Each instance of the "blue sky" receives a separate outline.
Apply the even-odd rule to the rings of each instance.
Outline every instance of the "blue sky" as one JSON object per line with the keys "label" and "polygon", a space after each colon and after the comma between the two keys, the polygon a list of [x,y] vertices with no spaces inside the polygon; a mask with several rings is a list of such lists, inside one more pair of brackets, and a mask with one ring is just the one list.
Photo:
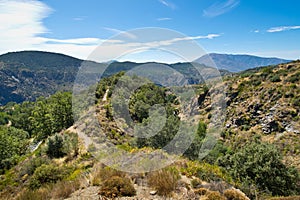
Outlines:
{"label": "blue sky", "polygon": [[[156,27],[173,30],[182,33],[182,37],[186,36],[194,40],[207,52],[242,54],[249,54],[268,57],[278,57],[290,59],[300,59],[300,0],[294,0],[176,0],[88,0],[84,1],[58,0],[46,0],[42,1],[32,0],[0,0],[0,53],[23,50],[41,50],[59,52],[84,59],[88,57],[94,49],[107,39],[114,40],[114,36],[123,31],[146,27]],[[171,62],[172,56],[162,59],[163,55],[155,57],[156,53],[149,53],[148,57],[153,55],[153,60]],[[139,61],[147,60],[146,56],[141,56],[136,53],[122,59],[136,60],[139,55]],[[103,61],[113,58],[110,54],[97,61]]]}

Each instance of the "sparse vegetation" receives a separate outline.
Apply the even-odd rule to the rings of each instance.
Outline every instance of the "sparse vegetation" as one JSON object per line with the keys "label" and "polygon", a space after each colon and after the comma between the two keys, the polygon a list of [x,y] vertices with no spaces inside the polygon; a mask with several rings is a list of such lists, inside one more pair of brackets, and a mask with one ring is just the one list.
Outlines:
{"label": "sparse vegetation", "polygon": [[171,194],[175,189],[177,185],[177,183],[180,178],[180,176],[178,170],[174,167],[169,167],[158,171],[152,172],[147,176],[148,183],[150,187],[156,190],[159,195],[166,196],[170,196]]}
{"label": "sparse vegetation", "polygon": [[110,179],[106,179],[101,185],[101,190],[100,188],[99,194],[104,196],[107,197],[113,198],[125,196],[132,196],[136,195],[136,192],[130,179],[128,177],[112,176],[114,177],[110,177]]}

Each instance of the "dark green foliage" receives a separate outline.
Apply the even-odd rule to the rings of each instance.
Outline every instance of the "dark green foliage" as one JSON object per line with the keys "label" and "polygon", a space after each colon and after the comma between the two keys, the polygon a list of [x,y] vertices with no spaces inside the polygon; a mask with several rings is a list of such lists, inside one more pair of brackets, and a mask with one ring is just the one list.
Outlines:
{"label": "dark green foliage", "polygon": [[192,143],[189,148],[185,151],[184,156],[188,157],[190,159],[194,159],[192,160],[198,159],[201,147],[203,143],[202,141],[206,136],[206,132],[207,126],[204,122],[200,121],[198,126],[197,131],[195,134],[194,139]]}
{"label": "dark green foliage", "polygon": [[55,136],[48,139],[47,144],[46,154],[51,158],[58,158],[62,157],[66,155],[73,156],[71,155],[76,156],[78,153],[78,138],[77,134],[73,133],[65,132],[63,135],[57,134]]}
{"label": "dark green foliage", "polygon": [[16,104],[10,107],[8,112],[13,126],[26,131],[33,137],[37,136],[38,140],[47,138],[49,136],[66,128],[70,127],[73,123],[72,102],[72,98],[71,93],[65,92],[59,92],[46,99],[44,98],[40,98],[34,103],[29,102],[25,102],[21,104]]}
{"label": "dark green foliage", "polygon": [[271,75],[269,79],[270,79],[271,82],[280,82],[281,80],[279,75],[275,74],[273,75]]}
{"label": "dark green foliage", "polygon": [[293,83],[299,82],[300,80],[300,72],[298,72],[294,74],[287,78],[287,81]]}
{"label": "dark green foliage", "polygon": [[[138,89],[131,98],[129,107],[130,109],[133,120],[140,122],[149,117],[149,111],[150,107],[156,104],[162,104],[166,105],[168,103],[167,100],[165,92],[166,92],[165,89],[160,87],[153,84],[147,84]],[[170,100],[174,100],[174,98],[172,99],[168,99]]]}
{"label": "dark green foliage", "polygon": [[9,120],[9,115],[7,113],[3,112],[0,111],[0,125],[4,125],[8,124]]}
{"label": "dark green foliage", "polygon": [[60,54],[32,51],[26,51],[24,52],[20,52],[8,53],[0,56],[0,61],[3,62],[3,66],[0,70],[0,81],[7,84],[0,85],[1,94],[0,97],[0,105],[4,105],[9,102],[12,101],[19,103],[26,101],[33,101],[42,96],[47,97],[58,91],[72,91],[73,84],[79,68],[83,60],[81,60]]}
{"label": "dark green foliage", "polygon": [[278,151],[273,145],[266,143],[262,143],[257,141],[246,145],[232,155],[228,155],[219,161],[219,164],[229,171],[234,178],[244,183],[248,183],[249,188],[253,184],[262,191],[269,192],[273,195],[290,195],[299,193],[299,183],[300,179],[299,174],[296,169],[287,167],[283,164],[281,155]]}
{"label": "dark green foliage", "polygon": [[204,161],[210,164],[215,164],[218,160],[220,158],[227,154],[231,151],[230,148],[224,145],[223,142],[219,141],[218,142],[214,147],[204,159]]}
{"label": "dark green foliage", "polygon": [[57,135],[55,135],[54,138],[49,138],[47,144],[47,149],[46,154],[51,158],[59,158],[64,156],[65,154],[63,150],[63,138],[61,136]]}
{"label": "dark green foliage", "polygon": [[54,165],[46,165],[44,164],[42,165],[36,169],[33,175],[30,179],[29,183],[29,187],[32,189],[37,189],[43,185],[44,184],[52,183],[56,183],[58,181],[63,179],[68,173],[67,169],[64,169]]}
{"label": "dark green foliage", "polygon": [[48,158],[44,157],[35,157],[33,158],[32,158],[23,164],[22,167],[20,174],[21,177],[26,174],[31,175],[32,175],[37,168],[44,164],[49,164],[50,160]]}
{"label": "dark green foliage", "polygon": [[70,93],[63,93],[59,92],[47,99],[40,98],[35,104],[34,108],[30,117],[30,121],[32,125],[33,130],[33,134],[38,136],[40,139],[44,139],[49,136],[53,134],[62,130],[62,129],[70,127],[73,123],[72,106],[72,97]]}
{"label": "dark green foliage", "polygon": [[0,126],[0,173],[4,172],[1,170],[8,169],[18,161],[18,158],[26,153],[28,145],[28,140],[29,136],[28,133],[22,130],[14,128],[15,127],[6,127]]}
{"label": "dark green foliage", "polygon": [[102,99],[104,95],[108,88],[110,91],[110,92],[108,96],[109,97],[111,96],[112,92],[114,89],[114,87],[117,83],[120,78],[121,77],[126,73],[124,72],[120,72],[118,73],[113,75],[109,77],[102,78],[98,84],[96,90],[95,95],[97,99],[102,100]]}

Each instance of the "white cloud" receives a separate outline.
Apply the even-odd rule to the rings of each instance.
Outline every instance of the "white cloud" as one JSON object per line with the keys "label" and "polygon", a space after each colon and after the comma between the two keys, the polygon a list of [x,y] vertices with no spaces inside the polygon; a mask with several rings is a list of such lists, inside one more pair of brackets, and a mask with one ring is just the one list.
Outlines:
{"label": "white cloud", "polygon": [[278,27],[273,27],[267,30],[267,32],[272,33],[276,32],[280,32],[292,30],[300,29],[300,26],[282,26]]}
{"label": "white cloud", "polygon": [[46,43],[67,44],[84,45],[96,45],[104,41],[98,38],[84,38],[68,39],[63,39],[65,40],[58,39],[44,38],[40,38]]}
{"label": "white cloud", "polygon": [[[107,61],[120,56],[120,53],[137,51],[137,49],[147,49],[171,46],[180,50],[184,53],[187,49],[191,55],[197,53],[197,57],[200,55],[196,52],[193,52],[192,48],[185,48],[184,44],[189,43],[189,41],[203,39],[211,39],[221,36],[217,34],[210,34],[202,36],[186,37],[170,37],[170,39],[158,33],[157,38],[161,38],[155,40],[156,36],[152,39],[147,36],[147,32],[142,32],[137,36],[133,34],[116,29],[105,27],[104,29],[118,34],[117,39],[106,40],[99,38],[82,38],[62,39],[42,37],[42,34],[49,32],[43,24],[43,19],[47,17],[52,11],[52,9],[42,2],[35,0],[0,0],[0,54],[10,52],[8,51],[37,50],[61,53],[84,59],[88,58],[98,61]],[[93,58],[89,57],[92,52],[100,50],[101,56]]]}
{"label": "white cloud", "polygon": [[157,18],[157,21],[165,21],[172,20],[172,18]]}
{"label": "white cloud", "polygon": [[254,33],[260,33],[260,30],[254,30]]}
{"label": "white cloud", "polygon": [[164,0],[159,0],[160,3],[174,10],[175,8],[176,10],[176,5],[168,1]]}
{"label": "white cloud", "polygon": [[230,11],[236,7],[237,6],[238,6],[240,1],[238,0],[225,0],[221,1],[220,1],[212,5],[203,11],[203,16],[208,17],[215,17],[221,15]]}
{"label": "white cloud", "polygon": [[136,36],[135,35],[121,30],[113,28],[105,27],[102,28],[109,31],[110,31],[116,34],[122,34],[122,35],[131,39],[136,39]]}
{"label": "white cloud", "polygon": [[[194,51],[193,47],[195,47],[194,40],[205,39],[213,39],[222,35],[216,34],[207,34],[209,35],[202,36],[180,37],[176,37],[171,39],[153,40],[148,41],[147,38],[141,38],[140,37],[141,41],[138,39],[132,42],[126,40],[122,42],[116,43],[109,43],[105,42],[98,46],[94,54],[89,59],[97,61],[102,61],[117,60],[121,57],[140,51],[151,51],[154,49],[172,49],[176,52],[182,53],[182,54],[187,60],[192,61],[200,56],[199,51],[193,52]],[[156,55],[153,59],[157,59],[160,55]],[[156,61],[159,61],[163,58],[158,58],[160,59]]]}
{"label": "white cloud", "polygon": [[[50,15],[53,10],[45,4],[36,0],[0,0],[0,54],[14,51],[31,50],[38,50],[62,53],[85,59],[104,39],[92,38],[59,39],[55,39],[43,37],[41,35],[49,32],[43,24],[43,19]],[[110,41],[113,42],[120,42],[118,41]]]}
{"label": "white cloud", "polygon": [[20,48],[28,48],[34,45],[39,44],[42,42],[38,36],[49,31],[42,25],[42,20],[50,14],[52,10],[48,6],[41,2],[33,0],[22,1],[20,0],[0,0],[0,41],[1,45],[0,48],[0,52],[11,50],[16,50]]}

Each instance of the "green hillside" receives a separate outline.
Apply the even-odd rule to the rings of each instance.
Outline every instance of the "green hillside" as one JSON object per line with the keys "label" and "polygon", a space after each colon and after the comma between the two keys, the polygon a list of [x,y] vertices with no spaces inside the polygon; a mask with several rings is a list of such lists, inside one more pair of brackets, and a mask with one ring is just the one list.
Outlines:
{"label": "green hillside", "polygon": [[[101,80],[97,86],[95,105],[82,113],[85,114],[74,123],[72,115],[72,94],[59,92],[47,98],[39,98],[35,102],[11,103],[1,108],[0,135],[0,173],[0,199],[71,199],[86,198],[95,199],[104,198],[111,199],[124,196],[128,199],[142,198],[147,199],[153,198],[162,199],[169,197],[176,199],[285,199],[283,196],[291,196],[286,199],[299,199],[300,173],[300,149],[299,142],[300,126],[299,106],[300,61],[290,63],[253,69],[224,77],[223,83],[220,87],[226,86],[226,115],[222,131],[215,146],[204,159],[198,160],[198,154],[207,137],[211,134],[208,125],[213,115],[210,103],[212,99],[210,87],[200,84],[191,86],[196,92],[195,102],[200,115],[193,122],[197,128],[192,143],[182,156],[168,155],[163,149],[176,135],[184,117],[179,106],[183,101],[168,88],[152,83],[140,87],[128,100],[130,120],[126,117],[115,122],[114,116],[125,116],[114,105],[121,108],[125,105],[121,98],[115,98],[113,93],[126,94],[132,85],[136,84],[142,79],[136,76],[130,77],[121,72]],[[119,171],[99,162],[96,152],[98,146],[86,145],[86,136],[97,137],[96,143],[105,149],[109,145],[115,145],[117,149],[124,151],[133,156],[131,162],[139,161],[142,155],[152,154],[152,159],[168,157],[176,158],[175,162],[166,168],[156,171],[136,174]],[[165,107],[166,121],[156,135],[152,136],[147,139],[134,137],[131,131],[136,123],[142,124],[146,127],[154,120],[162,121],[160,111],[150,113],[149,108],[157,103]],[[118,152],[102,152],[100,147],[99,151],[112,163]],[[151,161],[144,161],[135,166],[149,168]],[[119,90],[115,90],[118,82],[124,86]],[[114,168],[123,169],[115,163]],[[144,133],[148,133],[148,129],[141,129]],[[194,107],[186,107],[187,111]],[[99,121],[99,129],[95,129]]]}

